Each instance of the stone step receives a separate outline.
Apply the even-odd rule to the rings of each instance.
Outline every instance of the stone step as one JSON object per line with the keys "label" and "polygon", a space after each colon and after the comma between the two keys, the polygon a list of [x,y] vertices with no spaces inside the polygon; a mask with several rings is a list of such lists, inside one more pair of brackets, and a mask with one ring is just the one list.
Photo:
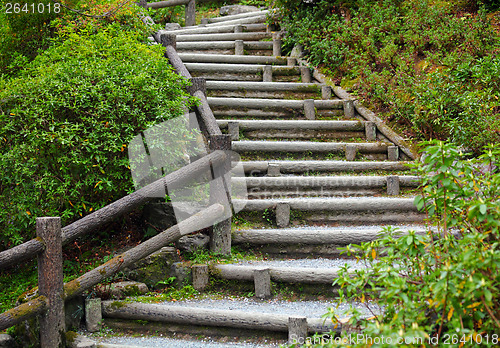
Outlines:
{"label": "stone step", "polygon": [[[345,246],[351,244],[359,244],[363,242],[369,242],[380,238],[383,226],[365,226],[361,227],[346,227],[324,228],[313,227],[270,229],[242,229],[233,231],[232,238],[232,243],[237,244],[253,244],[257,245],[268,244],[277,244],[326,245]],[[405,226],[394,226],[399,228],[399,235],[407,234],[410,229],[419,234],[425,234],[426,230],[420,225],[407,225]]]}
{"label": "stone step", "polygon": [[244,40],[248,42],[252,41],[256,41],[272,37],[271,33],[263,32],[252,32],[248,33],[220,33],[192,34],[179,35],[176,38],[177,45],[182,42],[222,42],[240,40]]}
{"label": "stone step", "polygon": [[238,19],[247,18],[260,17],[268,15],[271,12],[268,10],[263,10],[261,11],[247,12],[239,14],[233,15],[223,16],[212,18],[208,18],[206,19],[209,24],[212,23],[218,23],[230,21]]}
{"label": "stone step", "polygon": [[224,25],[209,27],[203,27],[199,26],[193,27],[185,27],[181,29],[175,30],[162,30],[162,33],[178,35],[204,34],[219,33],[246,32],[267,31],[267,24],[263,23],[257,23],[255,24],[236,24]]}
{"label": "stone step", "polygon": [[279,65],[286,65],[288,60],[284,57],[272,56],[261,56],[239,55],[208,54],[179,53],[179,56],[184,63],[215,63],[238,64],[247,64],[272,65],[270,64]]}
{"label": "stone step", "polygon": [[390,172],[399,171],[406,171],[410,169],[409,162],[397,161],[327,161],[329,160],[321,161],[308,160],[304,161],[245,161],[241,163],[246,174],[262,174],[267,173],[271,167],[277,173],[286,173],[303,174],[309,172],[320,172],[324,173],[341,172],[356,172],[354,173],[373,171],[386,171]]}

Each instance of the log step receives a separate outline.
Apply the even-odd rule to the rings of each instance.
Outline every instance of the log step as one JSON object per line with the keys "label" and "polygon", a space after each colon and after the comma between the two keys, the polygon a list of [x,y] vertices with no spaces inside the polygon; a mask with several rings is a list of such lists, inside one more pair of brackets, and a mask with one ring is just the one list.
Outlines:
{"label": "log step", "polygon": [[[363,189],[374,188],[382,188],[387,186],[388,177],[382,176],[282,176],[276,177],[269,176],[265,177],[257,177],[231,178],[237,184],[245,183],[248,188],[274,189],[285,188],[317,188],[319,187],[327,189],[338,188]],[[419,176],[398,176],[399,185],[403,187],[418,187],[419,183]]]}
{"label": "log step", "polygon": [[258,82],[236,81],[207,81],[206,86],[208,90],[228,90],[232,91],[237,90],[247,91],[251,90],[275,92],[276,91],[285,91],[317,93],[317,92],[321,92],[322,85],[311,83],[278,82]]}
{"label": "log step", "polygon": [[[241,329],[246,329],[288,332],[288,323],[291,316],[273,313],[252,312],[240,310],[222,310],[218,309],[161,304],[130,303],[123,301],[102,301],[102,310],[103,318],[113,318],[129,320],[143,320],[167,323],[205,326],[220,327],[231,327]],[[307,318],[307,331],[311,333],[318,332],[328,332],[335,329],[333,323],[324,323],[324,319],[316,318]]]}
{"label": "log step", "polygon": [[262,56],[240,55],[209,54],[185,53],[179,53],[179,56],[184,63],[215,63],[238,64],[252,64],[265,65],[269,64],[280,65],[286,65],[287,61],[285,57],[271,56]]}
{"label": "log step", "polygon": [[261,17],[266,15],[270,13],[270,10],[263,10],[261,11],[247,12],[233,15],[223,16],[212,18],[208,18],[206,19],[208,23],[218,23],[230,21],[238,19],[246,18]]}
{"label": "log step", "polygon": [[278,168],[280,173],[288,173],[301,174],[309,172],[354,172],[377,171],[407,171],[411,168],[408,166],[409,162],[397,161],[316,161],[310,160],[308,161],[246,161],[242,162],[244,171],[248,174],[255,173],[267,173],[270,164]]}
{"label": "log step", "polygon": [[[206,24],[206,27],[212,27],[228,25],[246,24],[265,23],[267,19],[267,15],[262,13],[260,14],[245,18],[228,19],[226,18],[222,21],[215,22]],[[212,19],[208,19],[209,21]]]}
{"label": "log step", "polygon": [[261,266],[236,265],[232,264],[226,264],[222,265],[213,265],[214,274],[223,279],[234,280],[253,281],[254,277],[254,271],[259,269],[268,268],[270,271],[271,280],[288,283],[321,284],[332,284],[334,280],[338,277],[338,268],[289,267]]}
{"label": "log step", "polygon": [[382,211],[418,212],[417,208],[414,204],[414,198],[386,198],[364,197],[362,198],[295,198],[273,199],[249,200],[243,200],[235,199],[232,202],[236,210],[241,211],[261,211],[274,208],[279,204],[287,204],[292,210],[307,211],[326,211],[345,212]]}
{"label": "log step", "polygon": [[358,121],[345,121],[307,120],[239,120],[235,121],[231,120],[217,120],[217,124],[222,128],[227,128],[230,121],[238,124],[240,130],[318,130],[341,131],[364,131],[366,122]]}
{"label": "log step", "polygon": [[320,142],[298,141],[252,141],[234,141],[232,144],[232,149],[239,153],[259,152],[264,153],[274,152],[299,153],[307,152],[320,153],[345,153],[348,147],[353,147],[356,152],[374,154],[385,154],[391,145],[390,143],[354,143],[332,142]]}
{"label": "log step", "polygon": [[[259,73],[263,73],[263,70],[266,65],[260,64],[227,64],[205,63],[185,63],[186,68],[191,72],[201,72],[234,73],[238,74],[251,73],[255,74]],[[272,75],[300,75],[300,70],[298,67],[280,66],[272,66]],[[227,46],[230,48],[230,42]]]}
{"label": "log step", "polygon": [[[350,227],[338,228],[295,228],[273,229],[259,229],[237,230],[233,232],[232,239],[232,243],[237,244],[287,244],[318,245],[333,244],[339,246],[343,246],[351,244],[359,244],[363,242],[369,242],[379,238],[383,226],[371,226],[367,228],[354,228]],[[409,230],[413,230],[420,234],[427,233],[420,225],[414,225],[412,226],[406,226],[401,229],[402,234],[406,234]]]}
{"label": "log step", "polygon": [[207,42],[211,42],[215,41],[220,42],[240,40],[251,41],[256,41],[272,37],[271,33],[261,32],[252,32],[248,33],[216,33],[208,34],[210,33],[202,34],[190,34],[180,35],[176,37],[177,45],[182,42],[201,42],[199,41]]}
{"label": "log step", "polygon": [[[236,107],[249,108],[281,108],[300,109],[304,109],[306,101],[302,100],[271,99],[251,98],[235,98],[213,97],[208,97],[207,99],[210,106]],[[314,108],[319,109],[343,109],[344,100],[314,100],[312,103]]]}
{"label": "log step", "polygon": [[[226,49],[234,49],[236,44],[234,41],[213,41],[201,42],[191,41],[189,42],[178,42],[176,45],[177,50],[181,51],[184,50],[203,50]],[[255,50],[272,50],[273,42],[269,41],[244,41],[243,44],[244,49]]]}
{"label": "log step", "polygon": [[263,23],[257,23],[255,24],[234,24],[224,25],[209,27],[185,27],[181,29],[175,30],[162,30],[161,33],[169,34],[173,34],[177,36],[185,35],[198,34],[228,33],[232,33],[237,30],[241,30],[243,32],[258,32],[267,31],[267,24]]}

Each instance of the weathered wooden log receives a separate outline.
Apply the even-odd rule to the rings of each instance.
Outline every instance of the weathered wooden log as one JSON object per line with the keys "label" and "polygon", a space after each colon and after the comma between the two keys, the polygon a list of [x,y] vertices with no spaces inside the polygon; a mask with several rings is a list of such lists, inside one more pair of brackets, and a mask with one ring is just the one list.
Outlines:
{"label": "weathered wooden log", "polygon": [[188,4],[190,0],[169,0],[167,1],[163,1],[148,3],[146,4],[145,8],[157,9],[176,6],[182,5],[186,5]]}
{"label": "weathered wooden log", "polygon": [[174,30],[164,30],[164,32],[174,34],[178,36],[184,35],[199,34],[224,33],[233,33],[236,27],[241,26],[243,30],[247,32],[264,31],[266,30],[267,26],[265,23],[258,23],[256,24],[245,24],[243,25],[239,24],[225,25],[210,27],[199,27],[185,28]]}
{"label": "weathered wooden log", "polygon": [[186,235],[210,225],[224,214],[224,207],[220,204],[214,204],[207,208],[155,236],[135,247],[115,257],[109,261],[74,280],[64,285],[65,295],[65,299],[69,299],[82,293],[86,290],[95,285],[119,271],[171,243]]}
{"label": "weathered wooden log", "polygon": [[233,205],[238,208],[242,207],[243,211],[260,211],[271,208],[282,202],[287,202],[290,206],[292,210],[309,211],[341,211],[349,213],[363,211],[394,211],[417,212],[417,208],[414,204],[414,198],[383,198],[371,197],[369,198],[310,198],[306,199],[302,198],[276,199],[242,200],[233,199]]}
{"label": "weathered wooden log", "polygon": [[[214,152],[152,183],[147,186],[104,207],[63,228],[63,244],[67,243],[91,231],[96,229],[120,215],[129,212],[156,197],[155,192],[162,190],[166,187],[179,188],[198,178],[200,174],[210,169],[210,163],[220,163],[226,160],[226,154],[221,151]],[[0,269],[10,267],[20,262],[34,257],[40,252],[44,250],[43,242],[38,238],[25,243],[21,245],[0,253]]]}
{"label": "weathered wooden log", "polygon": [[[206,42],[192,41],[189,42],[178,42],[176,49],[179,50],[203,50],[226,49],[232,49],[236,46],[234,41],[212,41]],[[268,50],[272,49],[272,42],[264,41],[244,41],[244,49],[263,50]]]}
{"label": "weathered wooden log", "polygon": [[228,41],[243,40],[250,41],[259,40],[271,37],[268,33],[251,32],[249,33],[224,33],[202,34],[189,34],[177,36],[177,42],[197,42],[201,41],[205,42],[216,41]]}
{"label": "weathered wooden log", "polygon": [[[185,63],[185,65],[190,71],[197,72],[213,72],[236,73],[240,74],[247,73],[259,73],[263,71],[266,67],[271,69],[273,75],[285,74],[298,74],[298,70],[296,67],[278,66],[268,66],[260,64],[229,64],[207,63]],[[233,42],[230,46],[229,48],[233,48],[234,44]]]}
{"label": "weathered wooden log", "polygon": [[[247,55],[241,56],[227,55],[215,54],[185,53],[179,53],[179,57],[181,58],[184,63],[195,63],[199,62],[208,63],[221,63],[244,64],[273,64],[282,65],[286,64],[286,59],[281,57],[261,56],[255,56]],[[219,81],[210,81],[214,83]]]}
{"label": "weathered wooden log", "polygon": [[[290,283],[326,284],[332,284],[334,280],[338,277],[338,269],[331,268],[281,267],[276,267],[268,267],[270,272],[271,280],[276,281]],[[254,270],[258,269],[263,266],[253,266],[226,264],[213,265],[214,270],[213,274],[224,279],[253,281]]]}
{"label": "weathered wooden log", "polygon": [[0,331],[20,323],[30,318],[43,313],[47,310],[48,300],[45,296],[39,296],[34,299],[26,303],[20,305],[5,312],[0,314]]}
{"label": "weathered wooden log", "polygon": [[36,225],[37,237],[42,238],[46,246],[45,250],[38,255],[38,291],[41,296],[45,296],[48,301],[47,310],[40,317],[40,343],[42,347],[63,347],[65,344],[65,318],[63,292],[63,268],[62,245],[61,218],[57,217],[40,217],[36,219]]}
{"label": "weathered wooden log", "polygon": [[[337,131],[362,131],[364,128],[364,124],[359,121],[329,121],[317,120],[313,121],[293,120],[283,120],[279,121],[271,120],[240,120],[236,121],[231,121],[239,124],[240,129],[247,130],[266,130],[270,129],[275,130],[275,129],[286,130],[294,130],[298,129],[303,130],[314,130]],[[226,120],[217,120],[218,125],[223,128],[227,127],[228,121]]]}
{"label": "weathered wooden log", "polygon": [[242,13],[233,15],[223,16],[212,18],[208,18],[208,23],[217,23],[226,22],[238,19],[256,17],[261,17],[267,15],[269,12],[269,10],[262,10],[264,11],[259,11]]}
{"label": "weathered wooden log", "polygon": [[196,24],[196,1],[194,0],[189,0],[185,8],[185,25],[188,26],[192,26]]}
{"label": "weathered wooden log", "polygon": [[[116,318],[130,320],[143,320],[192,325],[233,327],[247,329],[255,329],[271,331],[288,332],[288,316],[286,315],[264,313],[235,310],[222,310],[194,307],[186,307],[137,303],[128,303],[120,301],[103,301],[103,317],[108,318]],[[316,318],[307,318],[308,332],[327,332],[334,329],[334,325],[330,323],[325,323],[324,319]]]}
{"label": "weathered wooden log", "polygon": [[[251,99],[241,98],[240,98],[207,97],[210,106],[240,107],[255,108],[287,108],[300,109],[304,108],[305,100],[270,99],[263,99],[253,98]],[[341,100],[313,100],[314,107],[318,109],[341,109],[343,104]],[[278,70],[273,68],[273,75],[275,70]],[[278,68],[283,68],[279,67],[275,67]]]}
{"label": "weathered wooden log", "polygon": [[352,144],[346,143],[324,142],[291,141],[238,141],[233,143],[233,149],[237,152],[253,152],[257,151],[268,152],[302,152],[306,151],[319,152],[344,152],[347,146],[351,145],[356,146],[357,151],[364,153],[386,153],[388,145],[383,143],[358,143]]}
{"label": "weathered wooden log", "polygon": [[168,58],[170,63],[175,69],[178,74],[186,78],[191,78],[192,76],[186,68],[179,56],[176,50],[176,36],[172,34],[163,34],[159,34],[161,43],[166,49],[165,53],[165,57]]}
{"label": "weathered wooden log", "polygon": [[254,171],[266,171],[269,163],[279,163],[281,172],[286,173],[302,173],[310,171],[333,172],[354,172],[375,170],[382,171],[406,171],[410,169],[407,162],[400,161],[396,162],[382,161],[358,161],[354,162],[340,161],[321,161],[308,160],[304,161],[275,161],[271,162],[263,161],[249,161],[243,162],[243,168],[246,173]]}
{"label": "weathered wooden log", "polygon": [[236,81],[207,81],[207,89],[211,90],[248,90],[271,91],[271,92],[278,91],[310,92],[313,93],[320,91],[320,86],[316,84],[312,83],[304,83],[282,82],[258,82]]}
{"label": "weathered wooden log", "polygon": [[[323,229],[320,228],[316,229],[302,228],[290,229],[258,229],[240,230],[233,232],[233,244],[291,244],[318,245],[334,244],[337,245],[346,245],[354,243],[358,244],[362,242],[369,242],[378,238],[381,232],[380,228],[363,228],[357,229],[353,228],[345,229],[339,228]],[[423,234],[427,232],[419,226],[415,226],[414,230],[418,233]],[[401,234],[406,234],[408,230],[401,230]]]}
{"label": "weathered wooden log", "polygon": [[[256,177],[232,178],[233,182],[238,183],[244,181],[248,188],[260,187],[261,188],[282,188],[305,187],[342,188],[380,188],[385,187],[391,177],[381,176],[287,176],[281,177]],[[417,187],[419,182],[419,176],[396,176],[398,179],[398,185],[409,187]],[[396,195],[400,193],[391,193],[391,195]]]}
{"label": "weathered wooden log", "polygon": [[215,117],[208,103],[207,98],[203,91],[197,91],[192,95],[200,99],[200,104],[196,106],[197,110],[198,110],[204,125],[207,131],[211,135],[221,135],[222,133],[216,122]]}
{"label": "weathered wooden log", "polygon": [[[210,251],[226,255],[231,255],[231,209],[230,202],[231,198],[230,185],[231,185],[229,175],[231,168],[231,162],[228,154],[227,161],[218,165],[213,166],[213,170],[215,178],[210,185],[210,203],[219,203],[224,205],[225,213],[225,219],[212,226],[210,230]],[[219,150],[231,152],[232,143],[229,135],[212,135],[210,138],[210,148],[212,151]]]}
{"label": "weathered wooden log", "polygon": [[261,23],[265,23],[266,19],[266,15],[259,15],[257,16],[250,17],[244,18],[240,18],[231,20],[227,20],[222,22],[210,23],[205,26],[210,27],[225,25],[247,24]]}

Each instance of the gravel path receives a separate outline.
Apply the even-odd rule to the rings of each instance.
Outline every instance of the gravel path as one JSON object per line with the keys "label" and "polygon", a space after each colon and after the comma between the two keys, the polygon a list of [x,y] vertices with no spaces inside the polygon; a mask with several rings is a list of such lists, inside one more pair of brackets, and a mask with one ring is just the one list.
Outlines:
{"label": "gravel path", "polygon": [[279,347],[278,345],[272,344],[260,345],[262,344],[240,343],[221,343],[213,341],[192,341],[159,337],[114,337],[112,338],[105,338],[98,341],[104,345],[97,345],[98,348],[116,348],[111,346],[107,346],[107,344],[113,345],[155,348],[258,348],[263,347],[261,348]]}
{"label": "gravel path", "polygon": [[237,265],[259,266],[266,267],[284,267],[288,268],[293,267],[322,268],[340,268],[347,264],[352,269],[363,269],[367,267],[361,262],[356,262],[356,260],[339,258],[335,259],[317,258],[315,259],[305,259],[283,260],[248,261],[244,260],[234,264]]}
{"label": "gravel path", "polygon": [[[298,301],[268,300],[264,301],[251,298],[227,299],[217,299],[205,298],[203,299],[186,300],[174,302],[164,302],[164,304],[179,306],[209,308],[224,310],[242,310],[248,312],[257,312],[305,316],[309,318],[319,318],[326,313],[328,307],[336,307],[337,303],[333,301],[329,302],[323,301]],[[349,308],[349,304],[342,304],[334,311],[339,317],[343,317]],[[353,303],[354,306],[367,315],[372,315],[362,303]]]}

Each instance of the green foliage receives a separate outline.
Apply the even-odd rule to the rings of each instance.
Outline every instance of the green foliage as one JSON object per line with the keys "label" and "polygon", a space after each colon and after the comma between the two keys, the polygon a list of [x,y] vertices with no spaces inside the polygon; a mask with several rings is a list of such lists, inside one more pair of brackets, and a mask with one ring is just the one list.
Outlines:
{"label": "green foliage", "polygon": [[285,42],[289,50],[296,43],[302,44],[308,52],[307,58],[313,64],[331,73],[337,83],[366,100],[389,120],[406,126],[407,135],[425,139],[450,139],[458,144],[467,146],[478,153],[485,144],[500,141],[498,70],[500,66],[500,34],[493,21],[494,14],[489,15],[485,11],[465,12],[473,1],[456,2],[452,1],[387,0],[381,1],[362,0],[352,1],[318,1],[307,3],[297,0],[279,0],[282,23],[286,33]]}
{"label": "green foliage", "polygon": [[19,2],[21,11],[10,11],[13,13],[5,13],[7,3],[15,4],[15,2],[4,0],[0,0],[2,11],[0,15],[0,73],[12,75],[25,67],[26,63],[35,58],[39,51],[47,49],[62,32],[97,31],[113,23],[120,25],[125,30],[146,33],[147,29],[142,22],[137,14],[141,9],[132,2],[121,7],[123,0],[92,0],[88,1],[72,0],[67,0],[61,3],[76,11],[71,11],[61,6],[57,5],[51,0],[27,0]]}
{"label": "green foliage", "polygon": [[132,191],[133,186],[129,170],[126,146],[133,137],[153,125],[181,114],[184,106],[193,101],[183,90],[187,83],[176,75],[163,56],[162,47],[139,44],[137,34],[122,32],[118,25],[112,25],[95,34],[79,35],[70,32],[62,44],[50,48],[39,56],[20,73],[19,77],[0,79],[0,169],[2,173],[0,184],[0,225],[3,232],[0,238],[0,250],[33,237],[35,216],[61,216],[64,225],[101,207]]}
{"label": "green foliage", "polygon": [[[456,147],[440,142],[434,142],[425,149],[425,158],[418,171],[423,177],[423,195],[416,199],[416,205],[427,212],[436,229],[422,235],[411,232],[402,236],[400,231],[388,228],[383,233],[381,238],[375,241],[346,247],[347,253],[355,256],[368,267],[352,272],[346,267],[342,269],[335,283],[340,286],[340,302],[346,302],[354,300],[383,309],[383,313],[369,319],[363,318],[358,309],[352,308],[348,325],[354,328],[361,328],[365,336],[391,338],[393,343],[404,337],[422,339],[426,347],[435,341],[437,346],[448,346],[455,339],[465,341],[465,346],[471,346],[482,339],[485,346],[498,346],[498,335],[495,343],[492,339],[500,327],[500,173],[497,166],[500,162],[500,145],[488,147],[478,160],[466,160]],[[334,314],[334,308],[327,314],[334,322],[340,320]],[[395,344],[380,344],[376,347],[391,347]],[[490,342],[485,345],[487,334]],[[356,347],[369,346],[359,343]],[[407,347],[423,345],[407,344]],[[448,345],[444,341],[450,337]]]}

